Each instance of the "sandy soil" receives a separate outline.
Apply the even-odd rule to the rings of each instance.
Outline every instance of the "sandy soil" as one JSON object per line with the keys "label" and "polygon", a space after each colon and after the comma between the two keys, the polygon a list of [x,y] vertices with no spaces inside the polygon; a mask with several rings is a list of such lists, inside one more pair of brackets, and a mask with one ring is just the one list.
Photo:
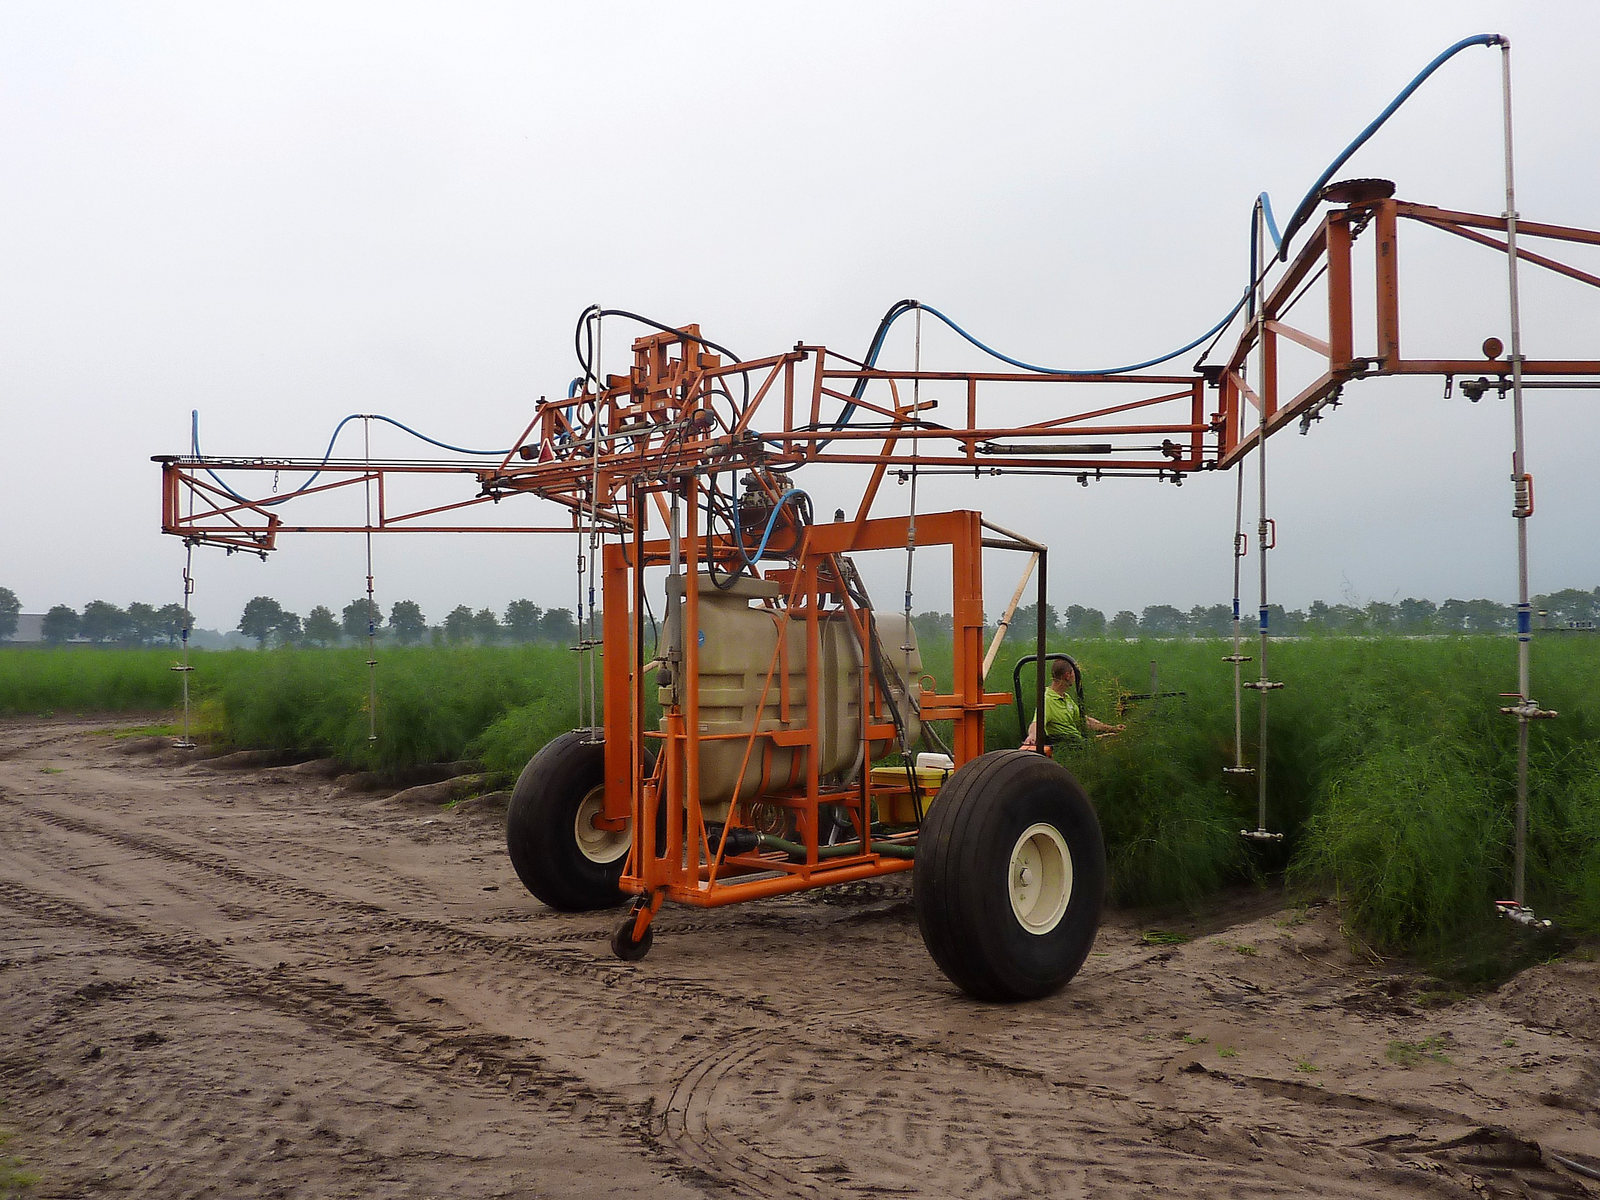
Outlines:
{"label": "sandy soil", "polygon": [[1236,900],[1194,926],[1187,945],[1146,946],[1136,915],[1112,914],[1079,980],[1049,1002],[1000,1009],[970,1003],[938,974],[917,936],[906,880],[707,913],[667,909],[647,961],[621,965],[606,947],[615,914],[568,916],[545,911],[516,882],[492,803],[444,810],[353,793],[295,768],[231,772],[111,739],[109,723],[34,721],[0,725],[0,1126],[15,1135],[3,1150],[43,1175],[28,1196],[426,1197],[533,1196],[1279,1196],[1583,1196],[1600,1188],[1551,1154],[1600,1169],[1600,965],[1571,961],[1538,968],[1484,997],[1443,995],[1424,978],[1352,956],[1328,909],[1285,910],[1269,896]]}

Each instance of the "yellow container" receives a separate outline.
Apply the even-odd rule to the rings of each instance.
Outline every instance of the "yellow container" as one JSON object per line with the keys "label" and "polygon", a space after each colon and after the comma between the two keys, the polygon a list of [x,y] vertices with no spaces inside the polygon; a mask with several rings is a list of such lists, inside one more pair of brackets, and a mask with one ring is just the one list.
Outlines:
{"label": "yellow container", "polygon": [[[916,823],[916,809],[908,784],[906,767],[902,766],[880,766],[872,769],[871,778],[878,817],[884,823],[894,825]],[[922,808],[925,815],[938,791],[951,774],[950,770],[930,768],[917,768],[913,771],[922,799]]]}

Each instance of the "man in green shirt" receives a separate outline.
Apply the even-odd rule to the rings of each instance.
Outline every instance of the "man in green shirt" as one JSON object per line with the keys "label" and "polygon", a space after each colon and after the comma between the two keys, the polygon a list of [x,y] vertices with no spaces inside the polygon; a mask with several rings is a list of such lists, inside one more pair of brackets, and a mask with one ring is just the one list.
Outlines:
{"label": "man in green shirt", "polygon": [[[1051,744],[1079,742],[1085,738],[1085,728],[1098,736],[1107,736],[1122,732],[1124,725],[1108,725],[1091,716],[1082,715],[1075,694],[1077,681],[1072,664],[1063,658],[1051,659],[1051,682],[1045,693],[1044,718],[1045,738]],[[1030,724],[1022,749],[1035,749],[1038,719]]]}

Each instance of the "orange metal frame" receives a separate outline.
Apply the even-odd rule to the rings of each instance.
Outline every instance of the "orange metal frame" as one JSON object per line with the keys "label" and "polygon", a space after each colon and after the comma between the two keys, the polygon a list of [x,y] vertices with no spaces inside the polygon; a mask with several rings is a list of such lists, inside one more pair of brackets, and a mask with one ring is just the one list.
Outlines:
{"label": "orange metal frame", "polygon": [[[819,776],[820,672],[807,671],[805,717],[783,721],[784,729],[715,735],[700,734],[696,688],[685,688],[681,709],[667,709],[659,731],[645,729],[642,602],[643,568],[667,565],[668,542],[638,538],[606,547],[604,567],[606,791],[603,819],[617,823],[634,816],[635,836],[622,883],[624,890],[699,906],[713,906],[909,869],[912,861],[872,852],[874,842],[914,844],[915,834],[870,836],[874,797],[883,792],[905,793],[909,787],[875,788],[868,769],[850,784],[827,787]],[[985,536],[978,512],[958,511],[917,516],[916,544],[950,546],[954,631],[953,683],[950,692],[922,695],[921,720],[953,722],[953,755],[958,765],[984,752],[984,712],[1011,701],[1010,694],[983,691],[982,547],[1006,543]],[[808,662],[819,662],[821,611],[829,600],[848,614],[860,645],[868,646],[867,614],[857,611],[845,590],[840,557],[865,550],[904,549],[910,519],[893,517],[802,527],[800,545],[787,565],[766,575],[781,584],[778,641],[764,678],[762,702],[774,684],[786,698],[785,631],[790,621],[804,622]],[[699,761],[702,741],[731,737],[744,743],[743,765],[760,756],[759,743],[805,749],[800,780],[771,781],[758,792],[759,802],[791,809],[806,861],[797,864],[781,853],[728,853],[727,830],[749,823],[737,800],[715,845],[701,815]],[[731,538],[699,535],[691,516],[681,568],[690,580],[707,565],[729,566],[737,552]],[[828,803],[847,813],[863,852],[823,859],[818,806]],[[891,741],[897,733],[869,670],[862,666],[862,743]],[[683,678],[698,679],[699,639],[683,637]],[[698,630],[698,589],[685,590],[683,629]],[[644,771],[647,742],[658,751],[653,772]],[[657,844],[658,823],[665,831],[665,844]]]}
{"label": "orange metal frame", "polygon": [[[645,727],[644,570],[667,563],[670,543],[647,532],[665,527],[672,498],[685,502],[679,567],[690,582],[704,566],[730,570],[745,556],[734,535],[697,527],[707,476],[748,470],[768,491],[784,472],[813,462],[863,465],[872,469],[855,515],[832,523],[797,526],[781,567],[767,572],[783,589],[771,606],[783,627],[804,622],[809,662],[818,662],[820,614],[830,602],[846,612],[865,646],[869,623],[843,587],[845,555],[908,546],[913,530],[907,517],[872,518],[875,497],[889,471],[984,475],[1019,472],[1090,478],[1137,476],[1180,482],[1187,473],[1233,466],[1265,434],[1316,411],[1351,380],[1381,375],[1481,375],[1505,382],[1511,365],[1501,358],[1409,360],[1401,355],[1398,222],[1413,220],[1504,252],[1505,219],[1382,199],[1333,208],[1273,286],[1223,365],[1193,374],[1068,375],[884,370],[812,345],[746,363],[712,353],[695,325],[636,339],[631,369],[571,398],[540,403],[516,450],[494,466],[463,462],[163,458],[163,530],[189,542],[265,554],[282,532],[595,532],[603,587],[605,802],[599,822],[613,829],[632,817],[635,831],[622,886],[644,897],[637,933],[666,898],[703,907],[905,870],[911,860],[873,851],[871,770],[847,786],[829,786],[819,777],[818,678],[808,672],[806,717],[770,731],[701,736],[693,685],[654,731]],[[1011,696],[983,691],[982,551],[986,546],[1043,549],[985,535],[976,511],[917,515],[915,543],[951,547],[955,650],[952,690],[921,699],[923,721],[953,721],[956,765],[983,753],[984,714]],[[729,852],[727,831],[744,821],[738,799],[716,845],[706,832],[699,793],[700,745],[710,736],[743,738],[747,762],[766,745],[806,749],[801,777],[769,782],[760,799],[791,811],[805,861],[758,851]],[[1351,246],[1369,227],[1375,232],[1375,353],[1356,354]],[[291,498],[377,492],[373,520],[288,524],[279,513]],[[460,524],[461,514],[518,494],[542,498],[562,508],[560,523],[516,526]],[[390,504],[390,493],[419,479],[470,476],[476,494],[446,503]],[[854,825],[862,852],[833,859],[819,845],[819,805],[837,805]],[[1278,339],[1288,339],[1322,358],[1313,382],[1284,399]],[[248,500],[221,476],[268,472],[306,478],[298,492]],[[895,733],[871,672],[863,669],[860,738],[879,742]],[[1287,322],[1321,275],[1327,276],[1327,334],[1318,337]],[[1600,232],[1518,221],[1519,237],[1600,246]],[[1528,376],[1600,376],[1598,360],[1526,360]],[[1593,287],[1600,277],[1519,246],[1518,257]],[[682,679],[697,679],[698,638],[683,637]],[[684,593],[681,629],[698,630],[698,587]],[[780,636],[765,686],[787,677],[786,637]],[[1262,365],[1252,387],[1245,367],[1254,352]],[[1247,420],[1247,404],[1266,414],[1264,426]],[[1217,411],[1206,413],[1206,388],[1217,390]],[[645,773],[647,745],[659,750],[653,771]],[[657,819],[665,811],[665,839],[657,845]]]}
{"label": "orange metal frame", "polygon": [[[628,500],[635,480],[758,466],[787,470],[814,462],[873,467],[856,519],[864,519],[890,466],[985,476],[1019,471],[1092,477],[1147,476],[1176,481],[1215,458],[1215,419],[1207,419],[1200,375],[1050,375],[1022,372],[919,372],[872,369],[823,347],[802,345],[785,354],[748,362],[724,362],[721,356],[700,351],[698,325],[670,334],[651,334],[634,342],[635,365],[628,375],[611,375],[601,391],[541,404],[517,452],[494,467],[468,463],[163,456],[162,530],[197,544],[261,553],[275,548],[278,534],[289,532],[569,532],[591,521],[616,534],[627,533],[639,517]],[[378,515],[372,520],[288,523],[278,514],[288,499],[375,488]],[[458,525],[456,514],[518,493],[536,496],[566,508],[563,525]],[[416,477],[470,476],[478,494],[446,505],[391,506],[390,493]],[[220,480],[240,472],[307,479],[298,492],[248,499]],[[1018,404],[1038,412],[1042,402],[1060,415],[1017,423]],[[756,419],[780,408],[782,421],[767,433]],[[916,402],[902,396],[908,389],[944,395]],[[954,408],[955,421],[936,420],[940,408]],[[1071,397],[1093,392],[1092,402],[1074,407]],[[860,415],[846,428],[839,425],[847,408]],[[859,380],[867,383],[865,396],[851,396]]]}
{"label": "orange metal frame", "polygon": [[[1327,403],[1351,380],[1390,375],[1484,376],[1506,385],[1511,367],[1505,358],[1407,359],[1400,352],[1399,222],[1415,221],[1504,253],[1505,218],[1443,209],[1386,198],[1331,209],[1273,287],[1222,365],[1193,374],[1056,375],[1024,372],[923,372],[873,369],[821,346],[799,344],[790,352],[748,362],[727,362],[702,348],[698,325],[636,339],[632,371],[608,377],[600,391],[540,405],[517,450],[494,468],[468,462],[162,457],[162,530],[195,543],[253,552],[269,551],[284,532],[570,532],[587,519],[624,534],[636,520],[626,498],[631,479],[764,464],[781,468],[828,462],[874,468],[856,519],[866,515],[888,468],[982,475],[1024,472],[1094,478],[1142,475],[1179,483],[1186,473],[1234,466],[1261,436],[1251,410],[1265,408],[1267,435]],[[1376,344],[1371,355],[1355,353],[1352,244],[1370,228],[1374,231]],[[376,518],[289,524],[279,514],[286,499],[375,488]],[[566,509],[554,524],[460,524],[459,515],[513,494],[535,495]],[[414,477],[464,476],[476,484],[476,495],[444,504],[391,505],[390,493]],[[327,477],[287,496],[247,499],[219,481],[220,472]],[[1305,348],[1323,360],[1315,379],[1290,393],[1278,356],[1280,338]],[[1600,245],[1600,232],[1518,220],[1518,237],[1575,245]],[[1310,287],[1327,276],[1325,333],[1314,334],[1289,323]],[[1525,377],[1600,376],[1600,360],[1529,360],[1522,363]],[[1595,288],[1600,276],[1519,245],[1518,258]],[[1003,394],[1046,417],[1018,422],[1015,406],[992,417]],[[912,387],[939,397],[914,403],[901,397]],[[838,417],[850,407],[866,418],[838,428]],[[1246,364],[1257,350],[1261,374],[1247,383]],[[1217,391],[1215,411],[1206,413],[1206,387]],[[868,395],[851,396],[864,379]]]}
{"label": "orange metal frame", "polygon": [[[1506,219],[1384,198],[1332,209],[1267,295],[1257,318],[1245,328],[1225,366],[1211,373],[1221,398],[1215,421],[1221,437],[1214,466],[1228,468],[1250,451],[1260,436],[1259,422],[1245,407],[1265,408],[1268,437],[1293,419],[1315,412],[1351,380],[1395,375],[1484,376],[1508,388],[1512,366],[1507,358],[1407,359],[1401,354],[1399,222],[1414,221],[1505,253]],[[1600,277],[1520,245],[1523,239],[1535,238],[1573,245],[1600,245],[1600,232],[1517,220],[1518,259],[1600,289]],[[1356,354],[1352,258],[1354,241],[1369,228],[1373,230],[1375,340],[1371,355]],[[1279,362],[1279,339],[1289,340],[1321,357],[1321,370],[1312,381],[1284,398],[1284,374]],[[1289,324],[1287,319],[1311,285],[1320,275],[1327,275],[1325,336],[1317,336]],[[1523,360],[1523,376],[1600,376],[1600,360]],[[1245,382],[1245,364],[1259,347],[1262,369],[1254,387]]]}

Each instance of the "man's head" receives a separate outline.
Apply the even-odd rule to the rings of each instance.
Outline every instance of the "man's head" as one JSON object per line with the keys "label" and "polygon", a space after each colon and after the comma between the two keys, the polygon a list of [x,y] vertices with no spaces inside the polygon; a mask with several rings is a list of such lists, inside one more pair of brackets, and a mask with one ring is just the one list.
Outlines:
{"label": "man's head", "polygon": [[1072,687],[1076,681],[1072,664],[1063,658],[1056,658],[1051,660],[1051,681],[1053,686],[1060,690]]}

